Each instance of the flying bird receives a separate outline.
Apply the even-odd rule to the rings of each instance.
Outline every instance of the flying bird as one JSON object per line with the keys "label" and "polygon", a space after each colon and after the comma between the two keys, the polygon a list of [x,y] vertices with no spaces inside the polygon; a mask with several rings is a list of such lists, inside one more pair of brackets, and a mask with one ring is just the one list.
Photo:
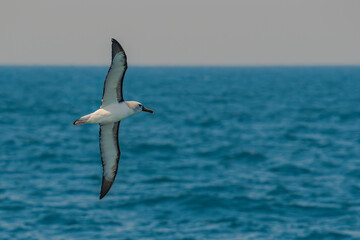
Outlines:
{"label": "flying bird", "polygon": [[100,194],[100,199],[102,199],[109,191],[116,177],[120,155],[120,151],[118,139],[118,132],[121,119],[122,120],[137,113],[144,111],[145,112],[154,113],[154,111],[145,107],[140,103],[136,101],[124,101],[123,94],[123,81],[125,73],[127,69],[127,58],[125,52],[120,44],[114,39],[112,39],[112,61],[105,80],[101,105],[99,109],[92,113],[81,117],[72,124],[76,126],[87,124],[93,124],[97,123],[100,125],[99,138],[101,158],[103,169],[102,184]]}

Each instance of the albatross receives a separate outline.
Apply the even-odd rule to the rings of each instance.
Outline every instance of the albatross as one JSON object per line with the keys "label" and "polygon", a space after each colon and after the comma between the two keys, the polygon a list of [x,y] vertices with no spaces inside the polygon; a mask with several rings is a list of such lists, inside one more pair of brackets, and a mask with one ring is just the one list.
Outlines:
{"label": "albatross", "polygon": [[123,94],[123,81],[125,73],[127,69],[127,58],[124,50],[117,40],[112,39],[112,61],[106,77],[104,84],[102,100],[100,108],[92,113],[81,117],[72,124],[76,126],[87,124],[100,124],[99,139],[101,158],[103,169],[102,184],[100,194],[100,199],[102,199],[109,191],[116,177],[120,155],[120,151],[118,139],[118,133],[120,121],[137,113],[144,111],[145,112],[154,113],[154,111],[143,106],[140,102],[134,101],[124,101]]}

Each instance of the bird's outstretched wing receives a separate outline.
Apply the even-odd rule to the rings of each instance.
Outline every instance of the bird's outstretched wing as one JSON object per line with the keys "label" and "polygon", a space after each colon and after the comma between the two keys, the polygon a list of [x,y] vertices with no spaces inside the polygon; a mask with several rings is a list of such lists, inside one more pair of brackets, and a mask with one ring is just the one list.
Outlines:
{"label": "bird's outstretched wing", "polygon": [[127,58],[125,53],[123,49],[119,43],[114,39],[112,39],[112,62],[107,74],[104,84],[103,95],[102,100],[101,107],[108,105],[117,101],[119,102],[124,101],[123,97],[123,93],[122,89],[124,76],[127,69]]}
{"label": "bird's outstretched wing", "polygon": [[104,197],[110,189],[115,179],[117,172],[118,168],[118,164],[120,156],[120,152],[118,138],[118,133],[120,122],[104,124],[100,124],[99,140],[100,146],[101,157],[103,168],[102,187],[101,185],[100,200]]}

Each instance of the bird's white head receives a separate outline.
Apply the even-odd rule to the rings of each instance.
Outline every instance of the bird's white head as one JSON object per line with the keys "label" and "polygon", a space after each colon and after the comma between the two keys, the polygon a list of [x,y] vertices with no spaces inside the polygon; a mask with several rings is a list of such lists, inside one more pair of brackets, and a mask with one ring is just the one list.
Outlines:
{"label": "bird's white head", "polygon": [[134,113],[142,112],[140,111],[148,112],[153,114],[154,112],[154,111],[145,107],[140,103],[136,101],[126,101],[126,102],[130,109],[131,109],[135,112]]}

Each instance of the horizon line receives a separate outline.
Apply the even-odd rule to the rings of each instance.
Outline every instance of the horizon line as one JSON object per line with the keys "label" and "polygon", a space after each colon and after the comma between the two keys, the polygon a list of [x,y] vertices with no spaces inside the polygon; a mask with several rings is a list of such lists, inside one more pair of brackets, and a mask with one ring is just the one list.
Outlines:
{"label": "horizon line", "polygon": [[[185,65],[181,64],[177,65],[168,65],[164,64],[164,65],[159,64],[155,65],[151,65],[143,64],[145,65],[138,64],[129,65],[128,68],[135,67],[150,67],[148,68],[155,67],[183,67],[187,68],[196,67],[210,67],[208,68],[215,67],[213,68],[220,67],[235,67],[233,68],[240,67],[360,67],[360,64],[272,64],[244,65],[225,65],[221,64],[217,65],[212,64],[206,65],[207,64],[201,65],[202,64],[196,65]],[[0,64],[0,67],[108,67],[111,65],[93,64]]]}

